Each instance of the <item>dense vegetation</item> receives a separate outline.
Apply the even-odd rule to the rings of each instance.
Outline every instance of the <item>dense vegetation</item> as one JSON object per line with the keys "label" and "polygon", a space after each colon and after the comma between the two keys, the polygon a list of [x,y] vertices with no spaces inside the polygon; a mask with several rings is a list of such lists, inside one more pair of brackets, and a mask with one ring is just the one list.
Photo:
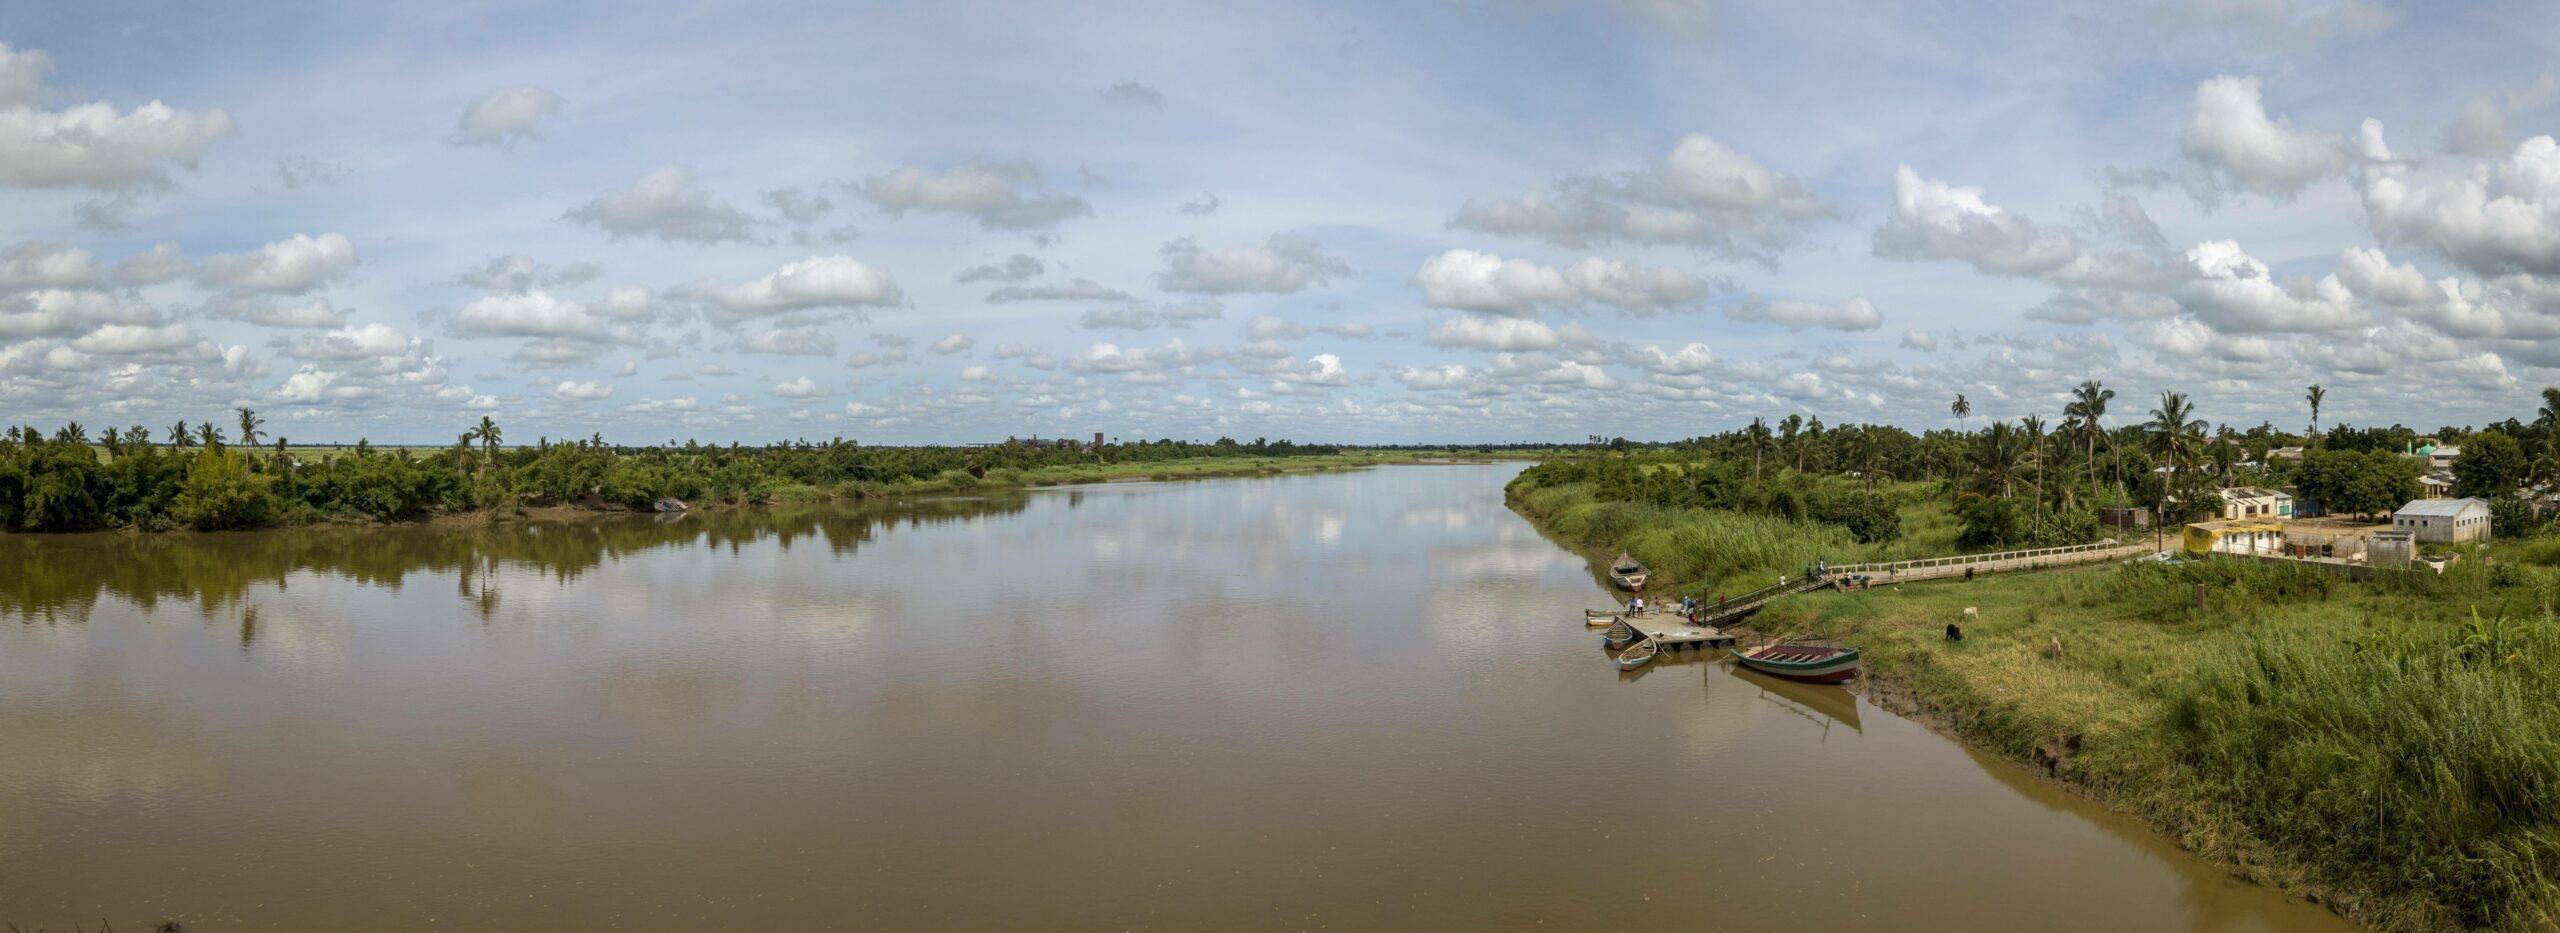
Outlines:
{"label": "dense vegetation", "polygon": [[[2068,543],[2120,532],[2098,523],[2100,508],[2138,509],[2174,523],[2218,514],[2226,486],[2291,486],[2299,506],[2377,518],[2422,495],[2423,447],[2460,445],[2449,476],[2455,493],[2489,499],[2497,541],[2446,548],[2459,557],[2445,573],[2404,573],[2355,582],[2313,568],[2226,561],[2156,563],[1901,586],[1780,601],[1750,623],[1764,630],[1829,634],[1866,647],[1876,697],[1936,715],[1958,732],[2145,815],[2191,847],[2263,880],[2318,894],[2354,917],[2388,928],[2560,928],[2560,616],[2560,536],[2550,523],[2550,492],[2560,488],[2560,390],[2545,390],[2537,418],[2472,429],[2317,427],[2318,386],[2310,432],[2212,427],[2174,392],[2133,423],[2105,425],[2110,393],[2094,382],[2081,385],[2057,427],[2035,417],[1964,430],[1822,425],[1799,416],[1668,444],[1624,444],[1596,459],[1531,467],[1510,488],[1512,505],[1551,533],[1597,555],[1625,549],[1661,572],[1663,596],[1754,587],[1823,557],[1838,562]],[[1949,411],[1961,425],[1972,413],[1960,395]],[[1948,642],[1943,626],[1960,620],[1967,637]]]}
{"label": "dense vegetation", "polygon": [[1309,462],[1343,455],[1337,446],[1223,438],[1207,444],[1163,440],[1104,444],[1011,444],[983,447],[876,447],[843,440],[725,447],[694,444],[640,447],[608,444],[601,438],[506,447],[499,426],[487,417],[448,448],[376,450],[368,443],[326,452],[291,447],[282,437],[261,446],[262,419],[243,408],[236,436],[209,423],[173,426],[161,443],[143,426],[107,429],[96,441],[76,422],[47,435],[29,426],[0,434],[0,529],[15,531],[233,529],[341,518],[393,521],[445,513],[545,505],[645,507],[661,498],[737,503],[1064,482],[1114,475],[1202,472],[1197,460],[1260,471],[1277,457]]}
{"label": "dense vegetation", "polygon": [[[2308,568],[2233,561],[2150,563],[1896,587],[1781,602],[1754,623],[1766,629],[1823,633],[1864,647],[1870,670],[1887,685],[1869,696],[1903,700],[2003,755],[2044,765],[2056,775],[2152,820],[2175,839],[2262,880],[2317,894],[2356,918],[2387,928],[2551,928],[2560,896],[2560,715],[2560,624],[2546,608],[2560,598],[2560,577],[2477,550],[2446,572],[2356,583]],[[1965,640],[1945,641],[1942,627],[1962,620]]]}

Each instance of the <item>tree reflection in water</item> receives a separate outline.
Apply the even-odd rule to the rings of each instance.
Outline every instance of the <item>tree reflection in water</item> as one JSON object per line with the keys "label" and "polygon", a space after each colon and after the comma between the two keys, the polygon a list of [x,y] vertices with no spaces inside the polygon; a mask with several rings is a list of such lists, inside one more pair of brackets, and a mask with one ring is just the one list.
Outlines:
{"label": "tree reflection in water", "polygon": [[724,547],[731,553],[771,538],[786,550],[804,541],[816,541],[838,556],[851,556],[884,527],[938,524],[1021,511],[1029,496],[1016,494],[647,515],[578,516],[569,519],[433,525],[325,526],[230,533],[181,534],[0,535],[0,564],[13,570],[0,578],[0,614],[29,624],[85,623],[102,596],[129,602],[148,613],[166,602],[193,603],[206,621],[237,616],[244,651],[255,641],[259,624],[252,591],[263,584],[282,592],[296,573],[316,573],[396,590],[417,574],[452,574],[458,596],[473,605],[485,621],[501,608],[497,569],[532,569],[557,582],[573,582],[607,561],[671,545]]}

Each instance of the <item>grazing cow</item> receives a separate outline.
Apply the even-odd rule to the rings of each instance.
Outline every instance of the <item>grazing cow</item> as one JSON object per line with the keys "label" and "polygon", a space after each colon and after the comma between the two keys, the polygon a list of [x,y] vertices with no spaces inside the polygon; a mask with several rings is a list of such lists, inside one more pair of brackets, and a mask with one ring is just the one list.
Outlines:
{"label": "grazing cow", "polygon": [[1945,632],[1945,638],[1949,641],[1961,641],[1963,638],[1962,631],[1958,625],[1951,622],[1946,625]]}

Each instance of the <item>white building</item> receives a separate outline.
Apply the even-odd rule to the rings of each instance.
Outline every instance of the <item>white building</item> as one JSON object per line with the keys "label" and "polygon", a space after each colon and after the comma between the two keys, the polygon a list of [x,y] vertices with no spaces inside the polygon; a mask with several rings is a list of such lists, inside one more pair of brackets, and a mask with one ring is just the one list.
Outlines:
{"label": "white building", "polygon": [[2281,490],[2252,487],[2231,487],[2220,490],[2219,497],[2223,503],[2221,517],[2225,519],[2289,519],[2293,517],[2293,496]]}
{"label": "white building", "polygon": [[2411,534],[2417,542],[2443,544],[2482,540],[2490,538],[2491,520],[2488,501],[2476,498],[2424,499],[2411,501],[2393,514],[2393,530]]}
{"label": "white building", "polygon": [[2451,497],[2457,484],[2456,478],[2451,472],[2440,471],[2425,474],[2419,480],[2423,495],[2430,499],[2445,499]]}

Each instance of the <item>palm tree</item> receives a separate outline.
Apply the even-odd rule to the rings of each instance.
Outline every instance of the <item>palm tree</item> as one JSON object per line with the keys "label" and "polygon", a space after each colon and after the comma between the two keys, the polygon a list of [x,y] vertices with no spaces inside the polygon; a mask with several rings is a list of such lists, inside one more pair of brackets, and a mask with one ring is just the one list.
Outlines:
{"label": "palm tree", "polygon": [[2032,414],[2021,418],[2020,427],[2025,436],[2025,445],[2034,462],[2035,472],[2034,485],[2040,496],[2045,486],[2043,474],[2045,459],[2043,445],[2047,423],[2041,416]]}
{"label": "palm tree", "polygon": [[2101,422],[2109,402],[2115,395],[2115,391],[2105,388],[2097,380],[2087,380],[2074,390],[2074,400],[2066,409],[2066,416],[2076,419],[2081,434],[2085,440],[2090,484],[2094,488],[2096,481],[2096,465],[2095,451],[2099,437],[2105,433]]}
{"label": "palm tree", "polygon": [[113,426],[108,426],[104,431],[101,438],[102,444],[107,450],[111,456],[121,456],[123,437],[121,430]]}
{"label": "palm tree", "polygon": [[168,442],[172,447],[181,448],[192,446],[193,442],[190,426],[182,420],[168,427]]}
{"label": "palm tree", "polygon": [[1804,421],[1801,415],[1792,413],[1779,423],[1779,429],[1783,442],[1782,446],[1797,462],[1801,469],[1801,432]]}
{"label": "palm tree", "polygon": [[2226,437],[2215,440],[2210,449],[2210,458],[2221,478],[2223,486],[2228,487],[2233,484],[2234,472],[2240,451],[2237,442]]}
{"label": "palm tree", "polygon": [[2207,423],[2194,417],[2194,407],[2183,393],[2163,391],[2159,406],[2151,411],[2151,421],[2145,425],[2152,433],[2163,464],[2171,470],[2163,486],[2162,505],[2173,486],[2181,485],[2191,477],[2196,452]]}
{"label": "palm tree", "polygon": [[258,417],[252,409],[245,407],[237,409],[240,430],[237,441],[245,447],[254,447],[258,444],[259,427],[263,425],[264,419]]}
{"label": "palm tree", "polygon": [[75,421],[68,423],[57,432],[57,440],[66,443],[85,445],[89,443],[85,426]]}
{"label": "palm tree", "polygon": [[1958,393],[1955,397],[1950,407],[1951,413],[1959,419],[1959,428],[1960,432],[1964,430],[1964,421],[1973,410],[1964,394]]}
{"label": "palm tree", "polygon": [[199,430],[199,439],[202,445],[208,448],[219,448],[224,442],[224,438],[220,430],[209,421],[200,423]]}
{"label": "palm tree", "polygon": [[1872,491],[1876,482],[1874,466],[1878,456],[1877,441],[1869,430],[1860,428],[1848,433],[1846,452],[1851,462],[1864,480],[1867,488]]}
{"label": "palm tree", "polygon": [[2012,496],[2021,463],[2024,458],[2023,436],[2004,421],[1994,421],[1971,447],[1968,456],[1976,478],[1986,493],[1996,488],[2004,499]]}
{"label": "palm tree", "polygon": [[2325,388],[2318,384],[2312,384],[2307,388],[2306,399],[2308,403],[2310,414],[2310,432],[2305,441],[2319,435],[2319,411],[2325,398]]}
{"label": "palm tree", "polygon": [[1754,479],[1760,476],[1762,458],[1771,446],[1771,434],[1764,418],[1755,417],[1746,430],[1746,440],[1752,452],[1754,461]]}
{"label": "palm tree", "polygon": [[477,436],[483,448],[484,456],[478,467],[484,475],[488,463],[494,458],[502,437],[502,431],[491,416],[485,415],[471,433]]}

